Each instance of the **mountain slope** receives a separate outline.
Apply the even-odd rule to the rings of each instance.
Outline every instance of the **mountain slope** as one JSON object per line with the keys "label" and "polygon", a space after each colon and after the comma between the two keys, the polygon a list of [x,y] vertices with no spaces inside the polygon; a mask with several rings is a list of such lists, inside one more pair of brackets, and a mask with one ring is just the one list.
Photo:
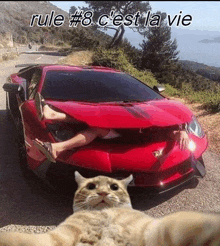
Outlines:
{"label": "mountain slope", "polygon": [[50,14],[52,10],[54,10],[56,14],[61,14],[68,18],[68,13],[58,8],[54,5],[46,1],[0,1],[0,10],[1,8],[0,17],[0,32],[16,32],[17,28],[21,29],[25,26],[29,26],[31,20],[32,14],[42,14],[44,18],[45,14]]}
{"label": "mountain slope", "polygon": [[66,20],[68,20],[68,13],[58,8],[49,2],[47,1],[0,1],[0,10],[1,8],[0,17],[0,43],[5,44],[5,39],[10,39],[10,34],[14,41],[21,43],[26,43],[30,41],[38,41],[42,35],[44,38],[46,31],[53,36],[53,34],[64,29],[68,26],[68,21],[66,21],[65,21],[63,26],[58,28],[54,31],[55,27],[38,27],[35,20],[35,27],[30,27],[31,18],[33,14],[37,14],[42,15],[41,23],[44,22],[45,16],[46,14],[50,14],[53,9],[56,15],[60,14],[64,16]]}
{"label": "mountain slope", "polygon": [[206,65],[202,63],[195,62],[186,60],[179,60],[180,63],[183,68],[183,69],[191,71],[203,76],[209,79],[215,81],[219,81],[220,83],[220,67],[210,66]]}

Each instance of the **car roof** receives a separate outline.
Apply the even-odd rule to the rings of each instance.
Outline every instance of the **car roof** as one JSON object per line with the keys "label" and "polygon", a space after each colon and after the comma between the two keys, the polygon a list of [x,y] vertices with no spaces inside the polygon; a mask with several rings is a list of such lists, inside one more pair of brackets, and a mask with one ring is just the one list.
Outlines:
{"label": "car roof", "polygon": [[100,72],[110,72],[117,73],[122,72],[113,68],[106,67],[100,66],[77,66],[65,64],[18,64],[20,65],[16,65],[16,67],[25,67],[21,69],[20,69],[18,73],[23,72],[35,67],[36,68],[38,67],[42,69],[47,71],[54,70],[60,70],[75,71],[79,71],[88,70]]}

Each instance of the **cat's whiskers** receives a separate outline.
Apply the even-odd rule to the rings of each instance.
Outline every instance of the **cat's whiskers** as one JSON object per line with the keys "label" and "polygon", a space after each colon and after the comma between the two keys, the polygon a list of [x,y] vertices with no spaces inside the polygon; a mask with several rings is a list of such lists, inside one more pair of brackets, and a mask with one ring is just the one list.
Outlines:
{"label": "cat's whiskers", "polygon": [[87,202],[93,201],[92,202],[97,200],[98,198],[98,201],[100,196],[97,194],[92,194],[88,196],[86,200],[87,200]]}
{"label": "cat's whiskers", "polygon": [[85,202],[79,202],[75,203],[75,205],[83,207],[86,207],[87,205],[87,203]]}
{"label": "cat's whiskers", "polygon": [[115,201],[119,201],[119,198],[117,196],[109,195],[108,198]]}
{"label": "cat's whiskers", "polygon": [[88,195],[87,194],[79,193],[77,195],[77,199],[81,199],[80,198],[82,199],[87,197]]}
{"label": "cat's whiskers", "polygon": [[87,210],[88,208],[88,203],[87,205],[84,201],[84,203],[75,203],[73,207],[74,212],[78,211],[79,210]]}
{"label": "cat's whiskers", "polygon": [[119,199],[117,196],[109,195],[106,200],[110,203],[112,204],[110,205],[114,205],[114,206],[118,204],[120,200]]}

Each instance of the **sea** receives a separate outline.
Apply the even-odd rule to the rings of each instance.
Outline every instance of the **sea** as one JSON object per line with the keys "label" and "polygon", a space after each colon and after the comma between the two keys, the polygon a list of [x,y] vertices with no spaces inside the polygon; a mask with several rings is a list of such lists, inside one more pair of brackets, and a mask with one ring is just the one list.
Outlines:
{"label": "sea", "polygon": [[[214,31],[210,31],[192,30],[172,27],[171,32],[171,38],[172,40],[176,39],[178,47],[177,49],[179,52],[179,60],[187,60],[205,64],[206,65],[211,66],[220,67],[220,32]],[[139,49],[141,49],[140,45],[143,41],[143,36],[138,33],[127,27],[126,26],[124,37],[134,46]],[[111,36],[115,33],[111,31],[106,32]]]}

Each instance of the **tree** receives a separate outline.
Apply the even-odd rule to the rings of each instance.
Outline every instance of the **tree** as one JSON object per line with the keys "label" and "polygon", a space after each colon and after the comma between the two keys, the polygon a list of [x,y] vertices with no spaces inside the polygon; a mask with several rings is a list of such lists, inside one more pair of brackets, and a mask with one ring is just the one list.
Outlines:
{"label": "tree", "polygon": [[71,6],[69,10],[69,16],[70,16],[76,12],[77,8],[75,6]]}
{"label": "tree", "polygon": [[98,23],[99,18],[104,14],[109,15],[111,14],[111,10],[113,14],[112,18],[113,18],[117,15],[121,15],[123,19],[126,15],[131,15],[133,16],[132,20],[134,23],[135,19],[135,13],[136,15],[138,11],[140,15],[138,18],[139,24],[140,25],[136,27],[128,26],[134,30],[136,29],[137,30],[142,28],[144,24],[143,20],[144,18],[144,14],[151,9],[151,8],[148,1],[85,1],[85,3],[89,4],[88,10],[89,9],[94,12],[93,18],[93,22],[95,22],[97,28],[111,29],[115,30],[115,34],[112,39],[109,45],[109,47],[111,47],[119,45],[123,38],[123,36],[125,32],[125,28],[123,23],[117,27],[110,22],[107,26],[101,27]]}
{"label": "tree", "polygon": [[175,50],[177,49],[177,42],[175,38],[173,42],[171,39],[171,27],[168,26],[166,20],[165,22],[166,17],[166,13],[157,12],[155,13],[161,17],[160,24],[159,26],[151,27],[148,28],[145,34],[147,40],[143,40],[142,46],[142,58],[141,65],[142,69],[149,69],[159,77],[166,73],[167,74],[169,69],[178,61],[178,56],[179,52]]}

